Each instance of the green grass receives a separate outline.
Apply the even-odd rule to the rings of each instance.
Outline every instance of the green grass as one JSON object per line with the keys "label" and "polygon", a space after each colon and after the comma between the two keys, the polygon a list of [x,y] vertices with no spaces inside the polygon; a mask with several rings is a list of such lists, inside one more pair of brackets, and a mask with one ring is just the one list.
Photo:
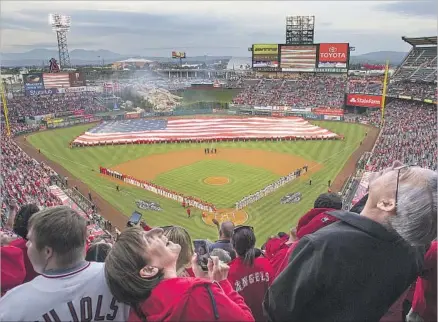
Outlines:
{"label": "green grass", "polygon": [[215,89],[211,90],[193,89],[185,89],[182,95],[183,99],[183,104],[189,104],[199,102],[213,102],[226,103],[230,103],[234,97],[238,94],[239,90],[235,89]]}
{"label": "green grass", "polygon": [[[40,149],[45,156],[61,165],[99,194],[126,216],[130,215],[135,208],[135,199],[142,199],[159,202],[163,212],[141,211],[149,225],[163,225],[174,224],[186,227],[193,238],[216,238],[216,229],[204,224],[198,211],[194,211],[192,218],[188,219],[179,204],[132,186],[126,187],[119,194],[115,190],[115,184],[100,176],[98,170],[98,166],[111,167],[127,161],[154,154],[191,148],[203,149],[201,144],[179,144],[133,145],[98,147],[75,149],[69,149],[68,144],[72,139],[88,129],[89,125],[54,130],[34,134],[28,137],[28,142]],[[267,237],[280,231],[287,231],[294,226],[302,215],[311,208],[316,197],[327,190],[327,181],[334,179],[365,135],[365,127],[355,124],[336,122],[313,122],[318,125],[345,136],[345,141],[251,142],[233,142],[217,144],[217,148],[234,148],[259,149],[295,155],[323,164],[324,169],[312,175],[312,185],[308,186],[308,180],[297,180],[247,208],[249,216],[248,224],[254,227],[258,239],[257,244],[261,245]],[[183,167],[161,175],[156,181],[162,183],[172,181],[172,172],[182,178],[185,174],[185,179],[173,179],[172,186],[178,185],[198,196],[206,196],[211,199],[218,198],[220,204],[226,205],[232,200],[236,201],[247,191],[251,192],[267,183],[269,178],[275,179],[275,175],[265,170],[266,177],[260,173],[256,177],[239,174],[241,165],[231,164],[221,164],[214,160],[214,163],[204,162],[188,167]],[[216,174],[216,166],[233,177],[234,183],[220,187],[208,187],[202,184],[195,184],[195,181],[206,175]],[[299,204],[281,205],[279,201],[286,193],[301,192],[304,196]],[[202,170],[204,174],[196,173]],[[240,190],[247,186],[245,191]]]}
{"label": "green grass", "polygon": [[[235,204],[235,202],[241,199],[246,195],[253,193],[276,180],[279,176],[262,168],[257,168],[242,164],[229,162],[220,160],[206,160],[197,162],[191,165],[176,168],[158,176],[152,181],[159,185],[167,187],[184,194],[201,198],[206,201],[211,203],[220,208],[232,208]],[[207,185],[203,182],[204,178],[218,176],[228,177],[230,181],[228,184],[220,186]]]}

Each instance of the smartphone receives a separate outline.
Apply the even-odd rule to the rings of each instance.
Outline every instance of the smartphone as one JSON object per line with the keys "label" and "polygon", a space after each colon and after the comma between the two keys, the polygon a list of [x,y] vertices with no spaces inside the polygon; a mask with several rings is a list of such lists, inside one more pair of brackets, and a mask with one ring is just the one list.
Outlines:
{"label": "smartphone", "polygon": [[140,221],[142,217],[142,214],[136,211],[134,211],[128,221],[127,226],[130,227],[137,225]]}
{"label": "smartphone", "polygon": [[207,242],[203,240],[198,239],[193,241],[194,249],[197,256],[198,265],[200,266],[203,271],[208,271],[208,267],[207,266],[210,255]]}

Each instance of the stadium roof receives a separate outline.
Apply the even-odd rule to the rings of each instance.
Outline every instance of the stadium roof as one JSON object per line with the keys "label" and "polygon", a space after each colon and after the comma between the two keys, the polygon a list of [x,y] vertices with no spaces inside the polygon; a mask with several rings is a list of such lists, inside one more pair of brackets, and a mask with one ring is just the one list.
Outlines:
{"label": "stadium roof", "polygon": [[402,41],[403,40],[413,46],[430,45],[437,45],[437,36],[432,36],[434,37],[417,37],[413,38],[407,37],[402,37]]}

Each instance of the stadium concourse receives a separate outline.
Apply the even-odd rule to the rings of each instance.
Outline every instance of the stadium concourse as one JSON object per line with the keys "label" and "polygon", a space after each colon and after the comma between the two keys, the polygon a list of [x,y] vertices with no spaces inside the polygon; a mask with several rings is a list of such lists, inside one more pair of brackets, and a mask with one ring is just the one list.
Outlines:
{"label": "stadium concourse", "polygon": [[[436,305],[437,113],[435,105],[408,99],[393,98],[386,106],[384,124],[380,118],[380,111],[367,111],[362,114],[346,114],[346,120],[380,127],[380,135],[362,170],[372,173],[368,189],[351,208],[337,193],[326,193],[317,198],[312,209],[288,232],[274,232],[261,249],[255,248],[257,231],[247,226],[235,226],[230,222],[218,223],[218,241],[204,245],[221,260],[207,264],[208,275],[199,268],[198,261],[192,260],[193,250],[191,237],[184,228],[171,226],[154,228],[142,225],[124,230],[126,225],[110,223],[101,198],[87,193],[68,177],[56,173],[37,152],[29,157],[3,130],[1,136],[1,188],[2,192],[1,277],[0,321],[104,320],[113,321],[140,320],[265,321],[354,321],[361,320],[402,321],[407,315],[409,322],[421,317],[425,321],[436,321]],[[358,91],[380,93],[379,80],[364,78],[365,88],[354,78],[322,75],[296,76],[285,79],[238,79],[244,90],[235,98],[235,103],[250,105],[288,105],[300,108],[324,106],[341,107],[352,83]],[[11,130],[28,152],[32,150],[25,142],[26,133],[44,129],[50,122],[50,118],[43,124],[29,121],[42,115],[90,122],[100,120],[94,113],[106,110],[95,93],[30,96],[15,95],[8,100]],[[393,83],[404,95],[437,101],[427,83],[410,87],[404,82]],[[123,230],[116,243],[113,235],[119,235],[114,226]],[[60,290],[67,285],[71,288],[68,294]]]}

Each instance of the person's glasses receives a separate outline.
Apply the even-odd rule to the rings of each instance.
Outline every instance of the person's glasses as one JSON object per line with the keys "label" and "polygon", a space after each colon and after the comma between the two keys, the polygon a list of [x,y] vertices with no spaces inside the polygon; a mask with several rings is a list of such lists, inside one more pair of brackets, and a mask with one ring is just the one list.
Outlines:
{"label": "person's glasses", "polygon": [[392,170],[398,171],[397,172],[396,188],[395,203],[395,211],[397,211],[398,201],[398,195],[399,187],[400,175],[401,171],[404,171],[408,169],[412,165],[403,165],[398,167],[397,167]]}
{"label": "person's glasses", "polygon": [[239,225],[235,227],[233,231],[235,234],[238,230],[246,228],[247,229],[251,229],[249,230],[254,231],[253,227],[251,226],[243,225]]}

